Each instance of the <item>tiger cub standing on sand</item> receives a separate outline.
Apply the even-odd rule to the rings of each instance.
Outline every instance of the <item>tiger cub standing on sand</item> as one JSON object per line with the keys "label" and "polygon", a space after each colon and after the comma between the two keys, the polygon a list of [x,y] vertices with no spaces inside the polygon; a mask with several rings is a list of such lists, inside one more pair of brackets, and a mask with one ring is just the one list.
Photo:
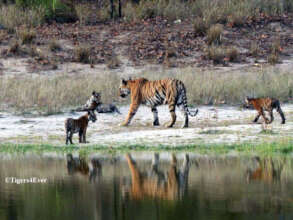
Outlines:
{"label": "tiger cub standing on sand", "polygon": [[[253,105],[254,109],[258,111],[258,113],[253,122],[257,122],[260,116],[262,116],[263,117],[266,124],[272,123],[272,122],[274,119],[273,113],[273,109],[276,109],[277,111],[280,115],[282,119],[282,120],[281,124],[285,124],[285,120],[286,120],[283,112],[280,106],[280,104],[279,100],[272,98],[252,98],[246,97],[245,102],[247,106],[252,105]],[[264,111],[268,111],[270,114],[270,118],[271,116],[270,122],[268,119],[265,115]]]}
{"label": "tiger cub standing on sand", "polygon": [[88,126],[88,122],[90,121],[94,122],[97,120],[94,111],[88,111],[88,113],[78,118],[79,119],[67,118],[65,121],[66,140],[66,144],[67,146],[69,140],[71,144],[73,144],[72,139],[73,134],[75,133],[79,133],[79,143],[86,143],[86,131]]}
{"label": "tiger cub standing on sand", "polygon": [[119,90],[119,95],[123,98],[131,94],[131,103],[128,115],[124,123],[120,124],[123,126],[127,126],[131,121],[141,103],[151,107],[154,119],[153,123],[154,127],[159,125],[159,120],[158,115],[157,106],[165,104],[168,104],[172,120],[166,127],[171,127],[175,124],[176,120],[175,107],[177,106],[183,112],[185,119],[182,127],[188,127],[188,115],[192,116],[196,116],[198,110],[192,112],[188,110],[187,104],[186,89],[183,83],[176,79],[164,79],[160,80],[150,81],[144,78],[140,78],[133,80],[126,80],[122,79],[121,84]]}

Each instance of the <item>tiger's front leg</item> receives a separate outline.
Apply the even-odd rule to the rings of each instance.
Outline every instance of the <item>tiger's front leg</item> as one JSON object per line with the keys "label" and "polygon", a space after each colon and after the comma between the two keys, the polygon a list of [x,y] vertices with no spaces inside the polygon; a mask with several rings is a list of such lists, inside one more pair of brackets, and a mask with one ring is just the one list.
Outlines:
{"label": "tiger's front leg", "polygon": [[153,114],[154,119],[153,124],[153,126],[159,126],[160,124],[159,123],[158,112],[156,107],[152,107],[151,110]]}
{"label": "tiger's front leg", "polygon": [[139,106],[139,104],[133,104],[133,102],[130,106],[129,112],[126,119],[121,125],[122,126],[128,126],[131,121],[133,117],[136,113],[137,110]]}
{"label": "tiger's front leg", "polygon": [[83,130],[81,128],[79,131],[79,143],[82,143],[83,139],[82,141]]}
{"label": "tiger's front leg", "polygon": [[266,117],[263,109],[260,110],[260,116],[261,114],[266,124],[269,124],[269,121],[267,117]]}
{"label": "tiger's front leg", "polygon": [[256,123],[261,115],[259,112],[253,121],[255,123]]}
{"label": "tiger's front leg", "polygon": [[82,140],[83,138],[83,143],[87,143],[86,140],[86,127],[83,131]]}

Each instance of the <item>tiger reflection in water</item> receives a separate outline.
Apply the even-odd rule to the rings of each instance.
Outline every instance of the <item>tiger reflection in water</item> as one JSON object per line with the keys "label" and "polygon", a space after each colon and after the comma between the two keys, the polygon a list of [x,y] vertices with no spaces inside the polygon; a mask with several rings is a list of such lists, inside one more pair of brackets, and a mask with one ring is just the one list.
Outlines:
{"label": "tiger reflection in water", "polygon": [[135,161],[130,154],[127,154],[126,157],[131,174],[132,178],[132,182],[131,189],[126,189],[127,196],[128,194],[130,198],[139,200],[145,197],[158,198],[168,200],[175,200],[182,197],[187,190],[189,170],[190,164],[189,157],[186,153],[184,160],[181,170],[177,168],[177,158],[173,154],[168,171],[164,173],[158,169],[159,163],[159,154],[154,154],[154,155],[150,171],[151,172],[145,173],[139,170],[137,165]]}
{"label": "tiger reflection in water", "polygon": [[73,157],[73,155],[71,154],[67,154],[67,166],[68,174],[71,175],[80,174],[84,176],[88,176],[90,182],[94,182],[96,181],[96,177],[100,178],[102,175],[102,167],[98,159],[91,159],[91,161],[89,161],[85,158],[80,156],[78,157]]}
{"label": "tiger reflection in water", "polygon": [[262,159],[258,157],[254,157],[253,160],[254,165],[253,168],[248,168],[246,172],[246,180],[249,184],[252,181],[259,181],[270,184],[276,182],[280,182],[281,180],[281,175],[283,170],[284,162],[285,161],[279,161],[277,162],[272,160],[272,158],[264,158]]}

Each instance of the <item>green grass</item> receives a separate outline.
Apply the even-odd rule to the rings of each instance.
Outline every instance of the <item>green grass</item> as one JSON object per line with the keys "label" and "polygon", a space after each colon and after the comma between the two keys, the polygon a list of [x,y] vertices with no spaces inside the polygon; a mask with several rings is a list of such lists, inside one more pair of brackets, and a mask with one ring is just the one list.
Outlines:
{"label": "green grass", "polygon": [[293,139],[287,139],[276,142],[266,143],[266,142],[255,144],[249,142],[240,144],[194,144],[178,146],[161,145],[154,147],[155,146],[137,145],[121,145],[113,148],[108,146],[102,145],[89,145],[80,147],[77,145],[64,146],[59,146],[48,144],[43,144],[39,145],[33,144],[20,144],[4,143],[0,144],[0,153],[12,153],[10,154],[18,153],[22,154],[27,153],[39,153],[54,152],[63,154],[65,153],[80,152],[78,153],[88,154],[96,152],[113,153],[123,153],[133,151],[152,151],[183,152],[192,152],[202,154],[225,154],[233,152],[237,152],[243,154],[248,154],[268,155],[289,154],[293,152]]}

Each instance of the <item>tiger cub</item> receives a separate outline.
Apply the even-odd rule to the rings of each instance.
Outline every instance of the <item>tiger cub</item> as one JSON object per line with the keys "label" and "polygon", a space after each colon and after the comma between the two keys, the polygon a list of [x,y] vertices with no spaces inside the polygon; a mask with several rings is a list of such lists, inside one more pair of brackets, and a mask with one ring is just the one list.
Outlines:
{"label": "tiger cub", "polygon": [[90,99],[88,99],[86,103],[83,107],[79,108],[76,109],[76,111],[96,110],[99,113],[115,113],[121,114],[117,107],[113,104],[103,104],[101,101],[101,95],[99,92],[93,91],[91,96]]}
{"label": "tiger cub", "polygon": [[[272,123],[272,122],[274,119],[273,113],[273,109],[276,109],[277,111],[280,115],[282,119],[282,123],[280,124],[285,124],[285,120],[286,120],[283,112],[280,106],[280,104],[279,100],[272,98],[252,98],[246,97],[245,101],[247,108],[249,105],[253,105],[254,109],[258,111],[258,113],[253,122],[257,122],[260,116],[262,116],[264,119],[266,124]],[[265,115],[264,111],[268,111],[270,114],[271,119],[269,120]]]}
{"label": "tiger cub", "polygon": [[65,121],[66,140],[66,144],[67,146],[69,140],[71,144],[73,144],[72,139],[73,134],[75,133],[79,133],[79,143],[86,143],[86,131],[88,126],[88,122],[90,121],[94,122],[97,120],[94,111],[88,111],[88,113],[78,118],[79,119],[67,118]]}

